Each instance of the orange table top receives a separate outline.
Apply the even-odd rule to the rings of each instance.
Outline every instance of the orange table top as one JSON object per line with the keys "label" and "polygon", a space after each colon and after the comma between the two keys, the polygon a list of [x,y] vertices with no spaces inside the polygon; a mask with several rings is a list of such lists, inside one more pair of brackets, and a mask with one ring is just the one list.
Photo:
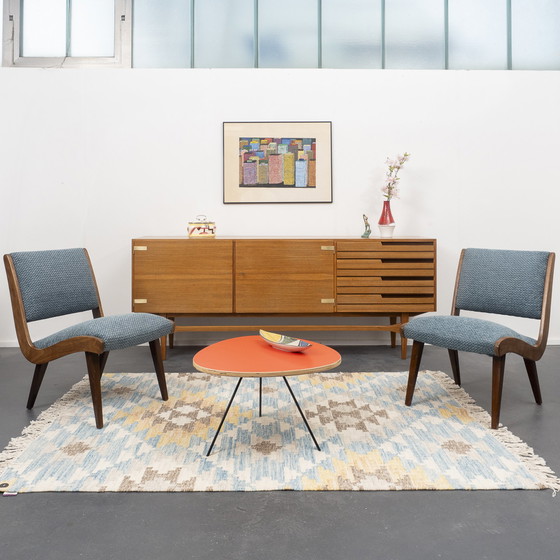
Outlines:
{"label": "orange table top", "polygon": [[255,335],[228,339],[212,344],[198,352],[193,359],[193,365],[197,370],[212,374],[237,377],[258,377],[299,375],[319,372],[329,370],[341,364],[341,357],[339,353],[330,347],[315,342],[307,341],[313,345],[304,352],[286,352],[272,347],[259,336]]}

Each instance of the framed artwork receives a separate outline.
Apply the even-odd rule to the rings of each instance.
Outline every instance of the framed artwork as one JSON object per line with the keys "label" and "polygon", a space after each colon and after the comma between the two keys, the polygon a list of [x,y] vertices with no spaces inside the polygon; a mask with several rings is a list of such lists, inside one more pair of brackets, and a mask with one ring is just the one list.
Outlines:
{"label": "framed artwork", "polygon": [[224,156],[224,204],[247,203],[332,203],[332,146],[331,135],[332,123],[327,121],[320,122],[224,122],[223,126]]}

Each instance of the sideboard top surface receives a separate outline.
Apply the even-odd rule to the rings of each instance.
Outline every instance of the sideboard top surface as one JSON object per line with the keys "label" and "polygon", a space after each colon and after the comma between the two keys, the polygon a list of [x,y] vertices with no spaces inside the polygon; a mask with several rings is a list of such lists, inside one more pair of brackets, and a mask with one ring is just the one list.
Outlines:
{"label": "sideboard top surface", "polygon": [[397,236],[391,237],[370,236],[369,238],[365,238],[354,236],[331,236],[327,235],[321,236],[226,236],[204,237],[192,237],[176,235],[177,236],[144,236],[133,238],[133,240],[140,239],[182,240],[186,239],[198,241],[231,240],[257,240],[261,239],[268,240],[273,240],[288,239],[292,240],[299,239],[320,240],[324,239],[337,240],[346,240],[365,241],[369,240],[384,241],[433,241],[436,239],[416,236],[405,236],[401,237]]}

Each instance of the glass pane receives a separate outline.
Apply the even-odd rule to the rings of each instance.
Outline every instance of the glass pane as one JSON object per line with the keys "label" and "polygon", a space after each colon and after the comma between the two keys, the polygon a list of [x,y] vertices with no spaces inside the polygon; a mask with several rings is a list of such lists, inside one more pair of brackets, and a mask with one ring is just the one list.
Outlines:
{"label": "glass pane", "polygon": [[259,67],[290,68],[316,68],[318,64],[318,5],[316,0],[259,0]]}
{"label": "glass pane", "polygon": [[66,0],[24,0],[22,14],[22,42],[21,55],[25,57],[64,57],[66,53]]}
{"label": "glass pane", "polygon": [[195,4],[195,45],[194,50],[196,67],[254,67],[254,0],[197,0]]}
{"label": "glass pane", "polygon": [[514,69],[525,69],[560,70],[560,2],[556,0],[512,0],[512,63]]}
{"label": "glass pane", "polygon": [[507,69],[507,3],[503,0],[449,0],[449,69]]}
{"label": "glass pane", "polygon": [[327,68],[381,68],[381,0],[327,0],[322,3],[322,67]]}
{"label": "glass pane", "polygon": [[444,0],[391,0],[386,2],[386,52],[385,56],[386,68],[400,68],[443,69],[445,64],[444,47]]}
{"label": "glass pane", "polygon": [[73,0],[71,11],[71,48],[70,55],[76,57],[114,57],[114,28],[115,12],[114,0]]}
{"label": "glass pane", "polygon": [[180,68],[191,67],[191,29],[190,2],[183,0],[166,0],[162,2],[151,0],[134,0],[133,36],[133,66],[147,68]]}

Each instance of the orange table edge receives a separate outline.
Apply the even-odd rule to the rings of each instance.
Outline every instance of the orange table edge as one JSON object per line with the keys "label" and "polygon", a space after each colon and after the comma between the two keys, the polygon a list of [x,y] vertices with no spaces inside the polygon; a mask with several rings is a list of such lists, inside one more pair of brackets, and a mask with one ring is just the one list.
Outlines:
{"label": "orange table edge", "polygon": [[193,359],[193,365],[198,370],[210,374],[237,377],[265,377],[295,375],[301,375],[326,371],[335,367],[341,363],[341,356],[337,351],[327,346],[309,341],[312,346],[303,352],[287,352],[274,348],[257,335],[227,339],[210,345],[198,352]]}

